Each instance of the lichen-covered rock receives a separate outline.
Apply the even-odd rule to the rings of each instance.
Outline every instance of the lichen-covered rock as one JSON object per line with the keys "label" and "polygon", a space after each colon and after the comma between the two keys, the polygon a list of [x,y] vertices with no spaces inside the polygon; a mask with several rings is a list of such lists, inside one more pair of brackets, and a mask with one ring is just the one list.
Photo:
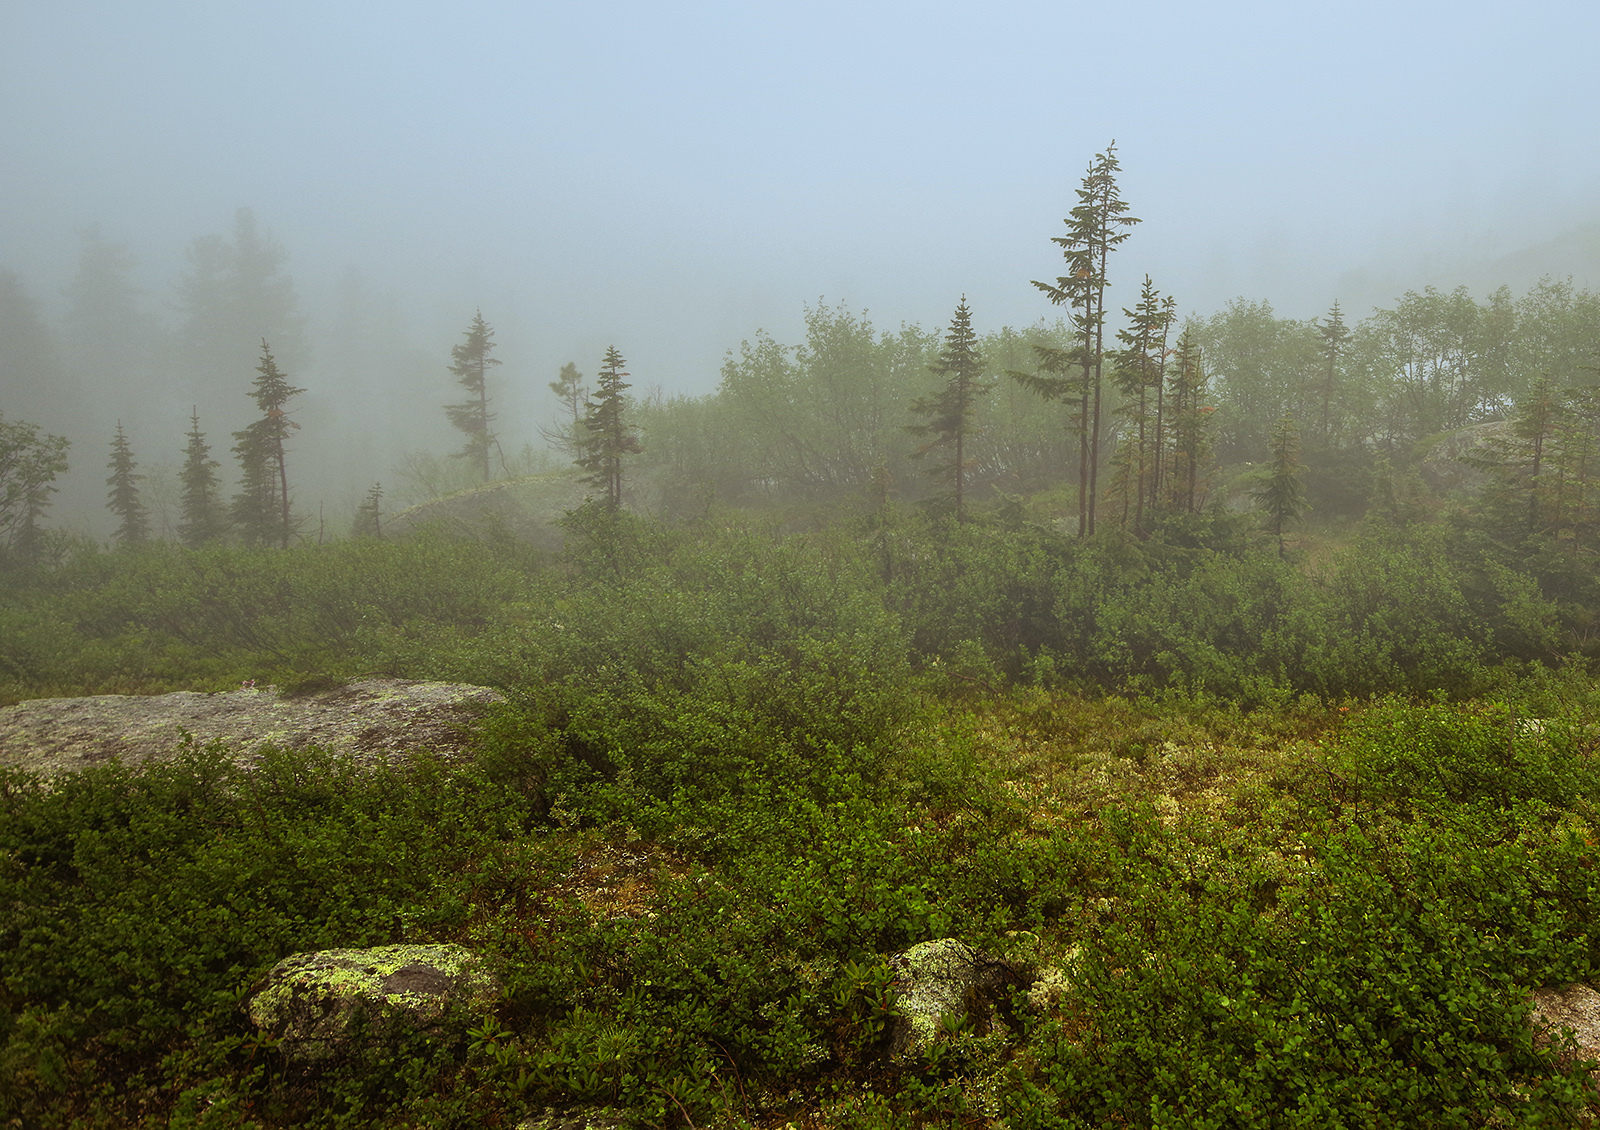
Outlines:
{"label": "lichen-covered rock", "polygon": [[1018,980],[1012,967],[952,937],[920,943],[890,959],[896,981],[898,1017],[891,1040],[891,1054],[897,1057],[920,1055],[932,1045],[946,1022],[963,1023],[979,1034],[988,1030],[1005,989]]}
{"label": "lichen-covered rock", "polygon": [[276,1040],[287,1057],[311,1061],[337,1055],[355,1039],[380,1040],[396,1033],[437,1027],[452,1010],[478,1011],[490,1006],[499,993],[499,983],[472,952],[459,945],[394,945],[363,949],[340,949],[293,955],[277,963],[251,998],[247,1010],[254,1025]]}

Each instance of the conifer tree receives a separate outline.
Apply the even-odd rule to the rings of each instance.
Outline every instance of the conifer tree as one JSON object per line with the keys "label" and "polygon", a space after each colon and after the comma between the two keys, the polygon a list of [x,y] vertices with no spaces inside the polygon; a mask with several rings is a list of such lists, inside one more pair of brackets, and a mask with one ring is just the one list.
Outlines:
{"label": "conifer tree", "polygon": [[1300,442],[1293,419],[1285,415],[1279,420],[1271,439],[1272,462],[1260,476],[1252,493],[1258,509],[1262,512],[1265,528],[1277,538],[1280,556],[1287,557],[1285,535],[1288,528],[1299,523],[1311,507],[1305,496],[1303,478],[1304,466],[1299,462]]}
{"label": "conifer tree", "polygon": [[1189,513],[1196,513],[1201,482],[1200,468],[1210,461],[1212,452],[1210,415],[1212,407],[1204,403],[1207,383],[1201,350],[1190,328],[1186,328],[1179,338],[1174,350],[1174,362],[1169,371],[1167,399],[1170,422],[1171,452],[1170,461],[1171,498],[1176,509]]}
{"label": "conifer tree", "polygon": [[1128,215],[1129,206],[1121,199],[1115,176],[1120,167],[1113,142],[1093,160],[1077,193],[1079,202],[1066,220],[1068,232],[1051,240],[1062,248],[1069,272],[1052,284],[1035,280],[1033,285],[1045,293],[1053,304],[1069,307],[1080,340],[1079,355],[1083,369],[1080,412],[1079,536],[1092,536],[1095,530],[1095,508],[1101,437],[1104,359],[1105,293],[1109,285],[1107,274],[1109,253],[1130,236],[1124,229],[1141,221]]}
{"label": "conifer tree", "polygon": [[912,411],[929,419],[926,424],[911,426],[908,431],[931,438],[913,454],[920,458],[939,446],[953,448],[950,461],[938,465],[929,471],[952,484],[955,513],[958,521],[965,521],[965,481],[970,462],[966,453],[966,441],[974,432],[972,421],[978,398],[990,390],[984,379],[984,366],[971,325],[970,312],[963,296],[947,332],[938,363],[929,367],[931,371],[946,377],[945,383],[934,395],[914,401]]}
{"label": "conifer tree", "polygon": [[284,407],[290,399],[306,390],[292,386],[279,370],[267,342],[263,340],[261,359],[250,394],[262,416],[239,432],[233,433],[236,442],[232,449],[241,467],[240,489],[232,501],[232,520],[248,545],[266,545],[275,542],[287,549],[293,532],[286,467],[286,439],[300,425],[289,419]]}
{"label": "conifer tree", "polygon": [[1317,440],[1324,446],[1332,443],[1332,405],[1339,383],[1341,364],[1347,350],[1351,332],[1344,323],[1339,304],[1336,300],[1325,319],[1316,327],[1321,338],[1322,368],[1318,379],[1317,396],[1320,412]]}
{"label": "conifer tree", "polygon": [[210,457],[210,447],[200,427],[197,408],[192,408],[191,423],[180,476],[181,494],[181,514],[178,531],[182,543],[192,548],[223,536],[227,530],[227,518],[216,473],[220,464]]}
{"label": "conifer tree", "polygon": [[490,426],[497,415],[490,412],[487,391],[487,372],[502,362],[490,356],[494,348],[493,330],[478,311],[464,336],[465,340],[452,348],[453,362],[449,370],[469,396],[463,403],[445,406],[451,425],[466,434],[467,442],[457,456],[478,463],[483,483],[490,481],[490,449],[498,445]]}
{"label": "conifer tree", "polygon": [[583,481],[605,490],[605,508],[614,512],[620,508],[622,499],[622,461],[624,455],[641,453],[643,449],[635,430],[624,421],[625,402],[624,393],[631,386],[623,380],[630,375],[624,371],[625,361],[614,346],[607,349],[597,380],[596,397],[590,401],[578,435],[577,465],[586,472]]}
{"label": "conifer tree", "polygon": [[1167,341],[1176,316],[1174,300],[1162,297],[1146,275],[1137,309],[1123,311],[1130,324],[1116,335],[1123,346],[1115,355],[1113,378],[1124,398],[1119,413],[1129,421],[1129,433],[1117,459],[1123,477],[1120,484],[1125,500],[1132,496],[1134,531],[1143,534],[1145,501],[1156,502],[1159,495]]}
{"label": "conifer tree", "polygon": [[138,484],[144,477],[136,472],[137,464],[122,425],[119,419],[111,446],[111,457],[107,468],[112,472],[106,481],[109,489],[107,506],[119,520],[119,525],[113,536],[124,544],[136,544],[147,540],[149,528],[147,512],[140,499]]}
{"label": "conifer tree", "polygon": [[382,489],[380,481],[371,487],[357,510],[353,532],[356,537],[367,537],[382,538],[381,521],[381,507]]}

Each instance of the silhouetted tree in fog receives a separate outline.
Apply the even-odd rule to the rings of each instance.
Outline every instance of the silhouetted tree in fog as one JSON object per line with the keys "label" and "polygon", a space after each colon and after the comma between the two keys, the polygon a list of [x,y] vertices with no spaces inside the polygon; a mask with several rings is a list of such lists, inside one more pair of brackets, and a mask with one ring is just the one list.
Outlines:
{"label": "silhouetted tree in fog", "polygon": [[635,430],[624,421],[625,400],[623,393],[631,386],[622,379],[629,375],[623,368],[626,362],[614,346],[608,348],[597,378],[596,396],[590,402],[579,433],[577,464],[587,473],[583,481],[605,490],[605,505],[612,512],[620,508],[622,497],[622,461],[625,454],[637,454],[643,451]]}
{"label": "silhouetted tree in fog", "polygon": [[190,267],[178,283],[177,305],[181,318],[179,333],[183,364],[198,402],[216,406],[218,388],[225,388],[248,368],[258,343],[264,339],[274,342],[285,365],[293,370],[307,361],[302,324],[292,280],[282,270],[287,254],[269,234],[261,231],[250,208],[237,211],[230,239],[214,234],[195,239],[186,251]]}
{"label": "silhouetted tree in fog", "polygon": [[[1101,438],[1104,355],[1105,293],[1109,285],[1107,271],[1109,254],[1131,234],[1123,230],[1141,221],[1127,214],[1129,206],[1122,200],[1115,178],[1119,169],[1114,142],[1093,160],[1077,192],[1079,202],[1066,220],[1068,232],[1051,240],[1062,248],[1069,272],[1052,284],[1035,280],[1033,285],[1045,293],[1053,304],[1069,307],[1080,338],[1079,356],[1084,378],[1080,395],[1079,536],[1093,535],[1095,528],[1095,511]],[[1055,358],[1060,368],[1066,358]]]}
{"label": "silhouetted tree in fog", "polygon": [[179,536],[185,545],[195,547],[222,536],[228,531],[228,518],[222,502],[219,482],[215,473],[220,464],[210,457],[210,448],[200,427],[196,408],[192,413],[184,461],[180,474],[181,490]]}
{"label": "silhouetted tree in fog", "polygon": [[494,348],[493,331],[478,312],[465,334],[465,340],[452,348],[453,363],[449,370],[468,394],[466,402],[446,406],[447,415],[452,425],[467,435],[467,442],[457,457],[471,460],[479,465],[482,483],[490,480],[490,450],[496,441],[490,426],[496,416],[489,411],[486,377],[489,369],[499,365],[500,361],[490,356]]}
{"label": "silhouetted tree in fog", "polygon": [[236,441],[233,449],[241,468],[240,488],[233,501],[232,521],[248,544],[265,545],[275,542],[287,549],[292,533],[285,442],[290,432],[300,427],[286,415],[285,406],[292,397],[306,391],[290,385],[277,364],[265,340],[251,393],[261,417],[233,436]]}
{"label": "silhouetted tree in fog", "polygon": [[113,536],[125,544],[133,544],[145,541],[148,535],[148,514],[140,499],[138,483],[144,477],[136,472],[137,465],[122,424],[119,419],[111,446],[111,458],[107,467],[112,473],[106,481],[110,489],[107,501],[108,509],[119,518],[119,525]]}
{"label": "silhouetted tree in fog", "polygon": [[952,484],[955,513],[958,521],[965,521],[965,479],[970,463],[966,454],[966,440],[974,433],[973,420],[978,398],[990,390],[984,379],[984,361],[977,349],[968,307],[963,296],[945,338],[944,347],[937,363],[929,367],[932,372],[945,376],[945,383],[934,395],[913,401],[911,411],[928,418],[928,423],[907,428],[914,434],[931,438],[912,454],[919,458],[940,447],[952,448],[950,461],[937,465],[930,472]]}

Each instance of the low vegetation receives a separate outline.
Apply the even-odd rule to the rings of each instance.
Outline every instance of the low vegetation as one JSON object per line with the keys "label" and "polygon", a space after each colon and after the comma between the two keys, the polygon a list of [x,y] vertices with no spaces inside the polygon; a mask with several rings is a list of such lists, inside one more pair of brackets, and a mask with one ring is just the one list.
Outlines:
{"label": "low vegetation", "polygon": [[[508,542],[365,539],[285,550],[134,544],[109,552],[71,545],[16,574],[0,602],[0,694],[24,696],[327,681],[371,673],[490,682],[513,699],[485,722],[473,762],[362,771],[316,751],[272,753],[250,774],[210,747],[144,772],[113,764],[46,785],[12,770],[0,785],[0,1125],[35,1127],[512,1126],[537,1109],[611,1108],[641,1126],[1539,1126],[1578,1118],[1592,1094],[1584,1071],[1528,1029],[1529,990],[1593,976],[1600,953],[1594,870],[1600,707],[1568,594],[1468,529],[1371,519],[1309,570],[1236,517],[1180,516],[1143,540],[1113,528],[1081,541],[994,512],[958,522],[882,506],[808,529],[719,513],[676,527],[589,507],[569,515],[567,553],[548,560]],[[241,1002],[274,961],[309,948],[460,941],[487,955],[508,988],[499,1010],[432,1037],[360,1050],[316,1070],[290,1065],[246,1021]],[[1046,1008],[1014,1007],[992,1033],[953,1029],[924,1056],[888,1058],[891,953],[945,935],[1059,974]]]}

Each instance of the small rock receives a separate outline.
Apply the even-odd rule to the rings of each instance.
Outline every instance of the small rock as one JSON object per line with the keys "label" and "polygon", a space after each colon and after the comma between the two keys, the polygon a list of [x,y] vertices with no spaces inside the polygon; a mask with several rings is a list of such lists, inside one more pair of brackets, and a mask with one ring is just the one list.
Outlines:
{"label": "small rock", "polygon": [[436,1027],[452,1008],[485,1009],[497,998],[500,986],[472,952],[459,945],[394,945],[363,949],[340,949],[293,955],[277,963],[247,1004],[251,1022],[280,1043],[280,1049],[291,1059],[314,1060],[329,1058],[344,1050],[358,1033],[367,1040],[401,1032]]}

